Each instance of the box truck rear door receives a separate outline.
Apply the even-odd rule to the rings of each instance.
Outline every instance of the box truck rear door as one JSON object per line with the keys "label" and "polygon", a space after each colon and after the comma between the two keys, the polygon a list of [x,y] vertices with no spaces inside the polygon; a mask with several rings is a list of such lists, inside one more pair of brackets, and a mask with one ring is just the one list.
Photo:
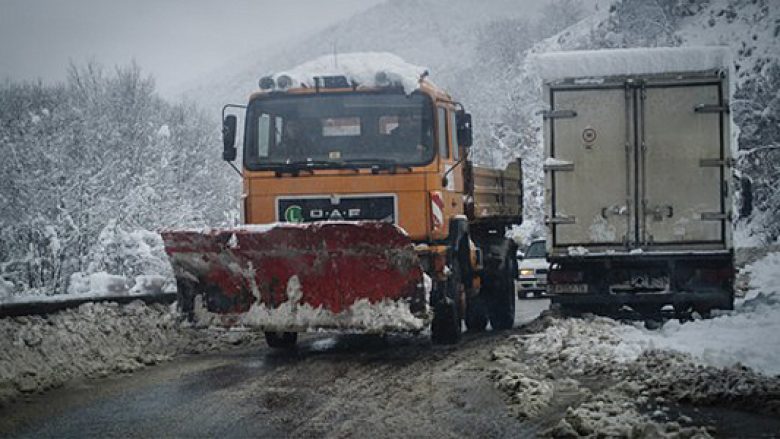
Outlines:
{"label": "box truck rear door", "polygon": [[724,228],[727,222],[725,200],[725,167],[724,134],[723,99],[719,83],[689,84],[676,85],[648,85],[641,90],[639,115],[640,153],[640,225],[642,245],[660,247],[685,244],[722,244],[725,240]]}
{"label": "box truck rear door", "polygon": [[633,177],[633,107],[630,103],[630,95],[622,85],[610,87],[585,87],[553,88],[550,92],[551,111],[547,115],[549,157],[545,163],[545,168],[552,190],[548,220],[552,225],[554,247],[577,246],[623,248],[633,239]]}

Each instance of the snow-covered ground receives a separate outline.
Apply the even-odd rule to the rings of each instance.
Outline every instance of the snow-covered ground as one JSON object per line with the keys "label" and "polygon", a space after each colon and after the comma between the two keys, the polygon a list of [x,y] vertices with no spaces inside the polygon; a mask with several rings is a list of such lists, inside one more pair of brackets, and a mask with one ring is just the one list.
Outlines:
{"label": "snow-covered ground", "polygon": [[38,392],[61,385],[71,379],[100,376],[132,371],[186,353],[213,351],[237,344],[258,342],[261,334],[253,332],[195,330],[182,322],[173,305],[147,305],[137,301],[126,305],[111,303],[89,303],[45,317],[31,316],[0,319],[0,406],[21,394]]}
{"label": "snow-covered ground", "polygon": [[509,342],[493,351],[494,368],[489,372],[497,387],[508,395],[511,409],[519,418],[542,419],[566,406],[566,416],[546,432],[550,435],[570,437],[600,435],[635,437],[709,437],[712,432],[728,435],[729,431],[718,430],[704,419],[693,419],[675,409],[681,404],[720,407],[770,417],[780,416],[780,333],[780,252],[771,252],[744,268],[750,278],[748,295],[738,301],[735,311],[722,313],[713,318],[680,324],[674,321],[667,322],[662,329],[654,331],[604,318],[591,316],[563,319],[548,313],[525,327],[522,334],[511,336]]}
{"label": "snow-covered ground", "polygon": [[774,252],[745,267],[750,276],[749,291],[745,298],[738,300],[734,311],[724,312],[710,319],[701,319],[684,323],[673,320],[667,321],[660,330],[645,330],[640,323],[630,325],[604,318],[558,320],[544,331],[524,338],[524,344],[528,354],[538,354],[550,351],[562,352],[571,369],[580,373],[593,366],[607,362],[627,363],[635,360],[648,351],[675,351],[689,355],[694,362],[704,365],[718,367],[733,367],[746,366],[762,374],[780,376],[780,252]]}
{"label": "snow-covered ground", "polygon": [[652,331],[637,327],[621,326],[617,331],[622,340],[618,348],[626,352],[638,352],[642,350],[657,349],[673,350],[691,354],[697,361],[714,366],[728,366],[742,364],[769,375],[780,375],[780,253],[770,253],[763,258],[745,267],[750,277],[749,291],[745,298],[738,301],[733,312],[724,313],[713,318],[680,324],[676,321],[668,321],[659,331]]}

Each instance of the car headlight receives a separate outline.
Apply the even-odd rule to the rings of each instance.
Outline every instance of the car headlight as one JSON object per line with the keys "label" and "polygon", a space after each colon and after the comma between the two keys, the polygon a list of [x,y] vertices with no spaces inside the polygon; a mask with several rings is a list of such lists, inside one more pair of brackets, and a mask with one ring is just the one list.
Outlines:
{"label": "car headlight", "polygon": [[532,269],[521,269],[520,272],[520,276],[533,276],[534,272],[534,270]]}

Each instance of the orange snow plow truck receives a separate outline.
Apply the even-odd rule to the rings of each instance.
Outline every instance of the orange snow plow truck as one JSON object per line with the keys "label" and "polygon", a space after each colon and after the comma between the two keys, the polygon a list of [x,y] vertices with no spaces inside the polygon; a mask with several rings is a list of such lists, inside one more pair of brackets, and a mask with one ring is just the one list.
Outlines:
{"label": "orange snow plow truck", "polygon": [[261,78],[259,91],[251,95],[247,106],[227,105],[223,110],[223,158],[232,163],[239,155],[235,143],[238,118],[226,110],[238,107],[244,121],[242,162],[244,226],[222,229],[162,231],[165,247],[176,273],[180,309],[198,324],[253,327],[264,331],[270,347],[294,347],[298,332],[320,329],[360,333],[418,332],[430,325],[434,343],[454,343],[459,339],[464,319],[468,330],[507,329],[514,324],[515,243],[504,236],[507,228],[522,221],[522,180],[519,160],[501,171],[474,166],[467,158],[472,141],[471,116],[449,95],[426,79],[427,72],[388,54],[339,55],[337,69],[333,60],[316,60],[287,73]]}

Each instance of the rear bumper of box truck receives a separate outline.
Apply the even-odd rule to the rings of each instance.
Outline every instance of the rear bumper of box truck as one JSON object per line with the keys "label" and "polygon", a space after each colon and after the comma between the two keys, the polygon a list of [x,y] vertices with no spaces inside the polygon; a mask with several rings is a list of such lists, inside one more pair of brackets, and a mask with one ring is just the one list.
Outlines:
{"label": "rear bumper of box truck", "polygon": [[553,295],[552,302],[585,310],[591,308],[595,311],[613,311],[628,306],[642,313],[656,313],[664,306],[671,305],[678,312],[689,310],[707,312],[712,309],[733,309],[735,272],[732,251],[705,253],[595,255],[551,258],[553,267],[548,278],[548,291]]}

